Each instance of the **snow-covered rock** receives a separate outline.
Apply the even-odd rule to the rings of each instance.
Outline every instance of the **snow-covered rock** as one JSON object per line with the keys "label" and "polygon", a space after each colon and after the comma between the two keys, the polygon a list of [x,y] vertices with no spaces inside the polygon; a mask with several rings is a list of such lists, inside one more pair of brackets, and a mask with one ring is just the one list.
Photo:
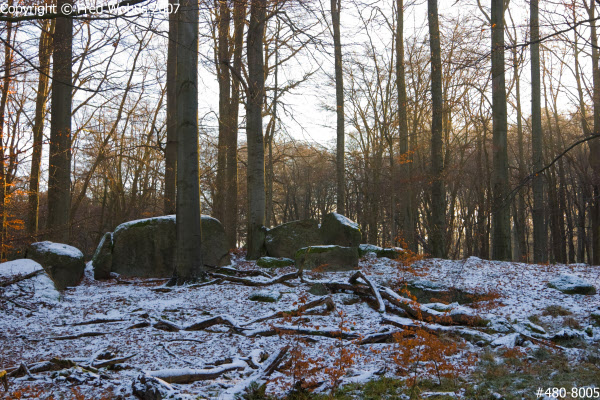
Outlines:
{"label": "snow-covered rock", "polygon": [[94,279],[109,279],[112,266],[113,232],[106,232],[103,236],[92,258],[92,263],[94,271]]}
{"label": "snow-covered rock", "polygon": [[[4,281],[12,279],[39,271],[40,273],[28,279],[19,282],[19,285],[32,294],[33,299],[50,300],[57,301],[60,297],[60,293],[57,291],[53,282],[44,270],[40,264],[30,259],[20,259],[0,264],[0,280]],[[11,297],[14,285],[9,285],[6,289],[6,295]],[[18,291],[16,287],[14,292]]]}
{"label": "snow-covered rock", "polygon": [[564,293],[569,294],[575,294],[592,295],[596,294],[596,288],[592,284],[585,280],[574,275],[570,274],[562,274],[549,282],[548,285],[549,287],[554,288]]}
{"label": "snow-covered rock", "polygon": [[47,241],[32,243],[27,250],[27,257],[41,264],[55,284],[56,289],[63,290],[68,287],[76,286],[83,276],[85,265],[83,253],[75,247],[64,244]]}
{"label": "snow-covered rock", "polygon": [[330,213],[323,218],[323,222],[320,228],[320,232],[323,244],[330,245],[335,245],[347,247],[357,247],[360,245],[362,236],[360,228],[357,223],[338,213]]}

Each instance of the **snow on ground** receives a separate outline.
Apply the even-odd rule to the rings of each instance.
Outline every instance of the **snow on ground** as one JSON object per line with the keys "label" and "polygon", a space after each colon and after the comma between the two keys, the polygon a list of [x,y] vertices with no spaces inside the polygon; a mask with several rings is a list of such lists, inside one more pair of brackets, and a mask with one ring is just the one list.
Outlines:
{"label": "snow on ground", "polygon": [[[202,331],[163,331],[150,326],[130,330],[133,325],[144,322],[155,323],[162,320],[181,326],[186,326],[213,316],[226,315],[242,326],[267,329],[273,324],[292,324],[275,318],[255,325],[249,322],[278,311],[296,309],[304,296],[308,302],[321,297],[308,294],[309,286],[294,279],[295,288],[280,284],[269,286],[268,290],[281,294],[277,302],[259,302],[248,299],[258,288],[228,282],[196,288],[184,286],[167,291],[157,290],[164,282],[148,279],[95,281],[87,270],[83,282],[77,287],[66,291],[61,298],[36,298],[36,310],[31,310],[0,300],[0,370],[55,358],[85,360],[106,349],[119,356],[134,356],[123,363],[124,368],[102,371],[99,375],[82,373],[75,380],[51,373],[42,374],[43,379],[31,381],[26,377],[10,380],[11,390],[29,385],[43,389],[43,398],[60,393],[67,396],[77,390],[87,398],[114,397],[132,398],[131,382],[142,371],[178,368],[210,368],[211,363],[228,357],[232,363],[258,349],[271,355],[285,345],[295,343],[296,335],[260,337],[249,337],[234,333],[227,326],[217,325]],[[568,295],[547,287],[547,282],[565,272],[585,279],[600,288],[599,268],[580,264],[549,266],[487,261],[472,257],[465,260],[453,261],[432,259],[418,262],[413,268],[421,278],[480,293],[494,293],[496,298],[483,313],[491,313],[506,318],[511,324],[527,324],[530,316],[541,315],[548,306],[559,305],[571,311],[570,317],[579,321],[584,328],[589,324],[589,314],[600,306],[600,295]],[[390,362],[395,344],[376,344],[359,346],[349,342],[344,342],[358,357],[345,382],[363,382],[381,372],[395,374]],[[349,331],[362,335],[389,330],[390,326],[381,324],[381,314],[352,294],[338,293],[331,295],[338,310],[343,310]],[[180,396],[192,395],[196,398],[222,398],[227,390],[239,384],[254,370],[228,372],[217,379],[173,386]],[[399,263],[385,258],[371,258],[361,259],[360,266],[365,275],[376,284],[388,286],[416,278],[411,271],[401,268]],[[324,365],[331,365],[339,339],[311,336],[304,345],[306,356],[315,359],[323,358]],[[336,311],[325,315],[309,315],[303,324],[323,330],[338,329],[340,318]],[[353,272],[335,272],[310,277],[315,280],[346,282]],[[564,328],[561,320],[551,316],[541,316],[541,321],[551,327],[548,336]],[[239,269],[260,269],[252,262],[246,262],[234,255],[232,264]],[[500,344],[511,345],[517,337],[494,334]],[[72,339],[60,338],[88,332],[99,335]],[[295,271],[292,266],[276,270],[278,275]],[[593,340],[600,340],[600,329],[593,328]],[[113,321],[84,325],[76,324],[94,320]],[[258,281],[268,281],[267,277],[252,277]],[[273,378],[282,378],[281,372],[274,372]],[[477,347],[470,344],[466,348],[477,351]]]}

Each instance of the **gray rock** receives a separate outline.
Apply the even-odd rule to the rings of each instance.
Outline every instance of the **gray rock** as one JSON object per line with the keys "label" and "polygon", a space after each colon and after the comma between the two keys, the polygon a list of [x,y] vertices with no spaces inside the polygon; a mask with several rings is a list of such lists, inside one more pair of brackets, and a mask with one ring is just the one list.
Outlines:
{"label": "gray rock", "polygon": [[590,315],[591,320],[593,321],[594,325],[600,326],[600,310],[596,311],[593,311]]}
{"label": "gray rock", "polygon": [[316,283],[310,286],[309,292],[310,294],[318,296],[323,296],[328,294],[329,292],[324,284],[320,283]]}
{"label": "gray rock", "polygon": [[418,279],[407,283],[407,289],[412,295],[416,297],[417,301],[421,303],[427,303],[441,300],[445,302],[452,303],[466,304],[474,302],[472,301],[477,295],[458,288],[452,287],[439,282],[435,282],[428,280]]}
{"label": "gray rock", "polygon": [[57,290],[63,290],[69,287],[77,285],[82,278],[84,273],[85,265],[83,253],[75,247],[64,244],[56,243],[48,241],[37,242],[30,245],[27,251],[27,258],[34,260],[40,264],[51,278]]}
{"label": "gray rock", "polygon": [[307,269],[311,270],[322,266],[324,271],[348,271],[358,269],[358,251],[357,247],[346,247],[330,245],[328,246],[313,246],[300,249],[296,254],[296,267],[299,269]]}
{"label": "gray rock", "polygon": [[277,302],[281,296],[281,293],[275,291],[269,290],[260,290],[252,292],[249,296],[249,300],[253,301],[262,302]]}
{"label": "gray rock", "polygon": [[326,245],[336,245],[346,247],[357,247],[360,245],[362,236],[359,225],[341,214],[335,213],[330,213],[324,217],[323,222],[320,228],[322,243]]}
{"label": "gray rock", "polygon": [[292,259],[288,258],[263,257],[262,257],[257,260],[257,265],[264,268],[280,268],[292,265],[296,262]]}
{"label": "gray rock", "polygon": [[391,248],[384,248],[376,252],[378,258],[385,257],[391,259],[398,259],[400,256],[405,251],[401,248],[397,247],[393,247]]}
{"label": "gray rock", "polygon": [[106,232],[102,238],[92,258],[92,264],[94,272],[94,279],[98,280],[101,279],[109,279],[112,266],[113,234],[112,232]]}
{"label": "gray rock", "polygon": [[275,227],[268,230],[265,237],[265,244],[267,255],[271,257],[276,257],[293,258],[297,250],[301,248],[321,244],[320,239],[318,222],[311,219],[304,220],[292,221]]}
{"label": "gray rock", "polygon": [[574,294],[591,295],[596,294],[596,288],[590,283],[583,279],[571,274],[561,274],[560,276],[550,281],[548,284],[549,287],[554,288],[566,294]]}
{"label": "gray rock", "polygon": [[[127,222],[118,226],[113,234],[112,271],[125,276],[148,277],[169,277],[173,276],[176,241],[176,222],[175,215],[170,215]],[[224,230],[219,221],[211,217],[202,215],[202,251],[204,264],[212,266],[223,266],[229,264],[229,257]]]}

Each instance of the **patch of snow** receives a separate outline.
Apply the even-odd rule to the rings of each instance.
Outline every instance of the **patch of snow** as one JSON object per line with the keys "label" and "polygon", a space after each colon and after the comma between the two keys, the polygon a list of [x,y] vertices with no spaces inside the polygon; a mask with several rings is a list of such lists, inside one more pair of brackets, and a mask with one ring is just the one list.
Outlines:
{"label": "patch of snow", "polygon": [[360,229],[359,224],[351,220],[345,216],[334,212],[333,215],[336,219],[338,221],[344,225],[350,226],[351,227],[355,229]]}
{"label": "patch of snow", "polygon": [[13,277],[19,275],[25,275],[39,270],[43,270],[42,266],[38,263],[30,259],[18,259],[16,260],[0,263],[0,277],[3,278]]}

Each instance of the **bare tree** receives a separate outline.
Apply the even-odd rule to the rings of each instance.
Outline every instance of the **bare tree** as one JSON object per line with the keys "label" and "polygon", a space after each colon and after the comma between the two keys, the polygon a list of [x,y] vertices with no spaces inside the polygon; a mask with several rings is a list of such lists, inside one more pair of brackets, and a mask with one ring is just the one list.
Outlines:
{"label": "bare tree", "polygon": [[341,40],[340,27],[340,16],[341,0],[331,0],[331,7],[332,23],[334,44],[336,99],[336,114],[337,118],[336,123],[337,140],[336,145],[336,167],[337,187],[336,191],[337,197],[337,212],[341,214],[345,214],[345,168],[344,157],[345,153],[344,112],[344,93]]}
{"label": "bare tree", "polygon": [[443,107],[441,51],[437,0],[428,0],[428,14],[431,61],[431,85],[432,107],[431,140],[431,195],[430,244],[433,257],[446,257],[446,247],[444,242],[445,230],[445,212],[446,208],[443,175],[444,164],[442,148],[443,144]]}
{"label": "bare tree", "polygon": [[492,82],[493,146],[493,167],[492,186],[493,190],[492,217],[492,258],[499,260],[511,260],[510,208],[506,198],[509,186],[507,140],[507,112],[504,67],[504,0],[492,0],[491,7],[492,41],[491,45],[492,51]]}
{"label": "bare tree", "polygon": [[205,277],[204,267],[201,250],[202,235],[201,226],[201,213],[199,179],[198,118],[198,31],[199,17],[198,2],[191,0],[181,0],[180,13],[178,20],[177,35],[176,87],[177,91],[177,136],[178,142],[176,227],[177,237],[175,268],[173,282],[179,284]]}
{"label": "bare tree", "polygon": [[264,77],[263,40],[265,28],[266,8],[266,0],[250,0],[250,22],[247,40],[248,74],[248,95],[246,116],[247,120],[246,130],[247,134],[248,158],[247,177],[248,203],[247,240],[247,259],[257,259],[262,255],[264,244],[264,227],[266,214],[265,180],[264,147],[263,139],[262,106],[264,99]]}

